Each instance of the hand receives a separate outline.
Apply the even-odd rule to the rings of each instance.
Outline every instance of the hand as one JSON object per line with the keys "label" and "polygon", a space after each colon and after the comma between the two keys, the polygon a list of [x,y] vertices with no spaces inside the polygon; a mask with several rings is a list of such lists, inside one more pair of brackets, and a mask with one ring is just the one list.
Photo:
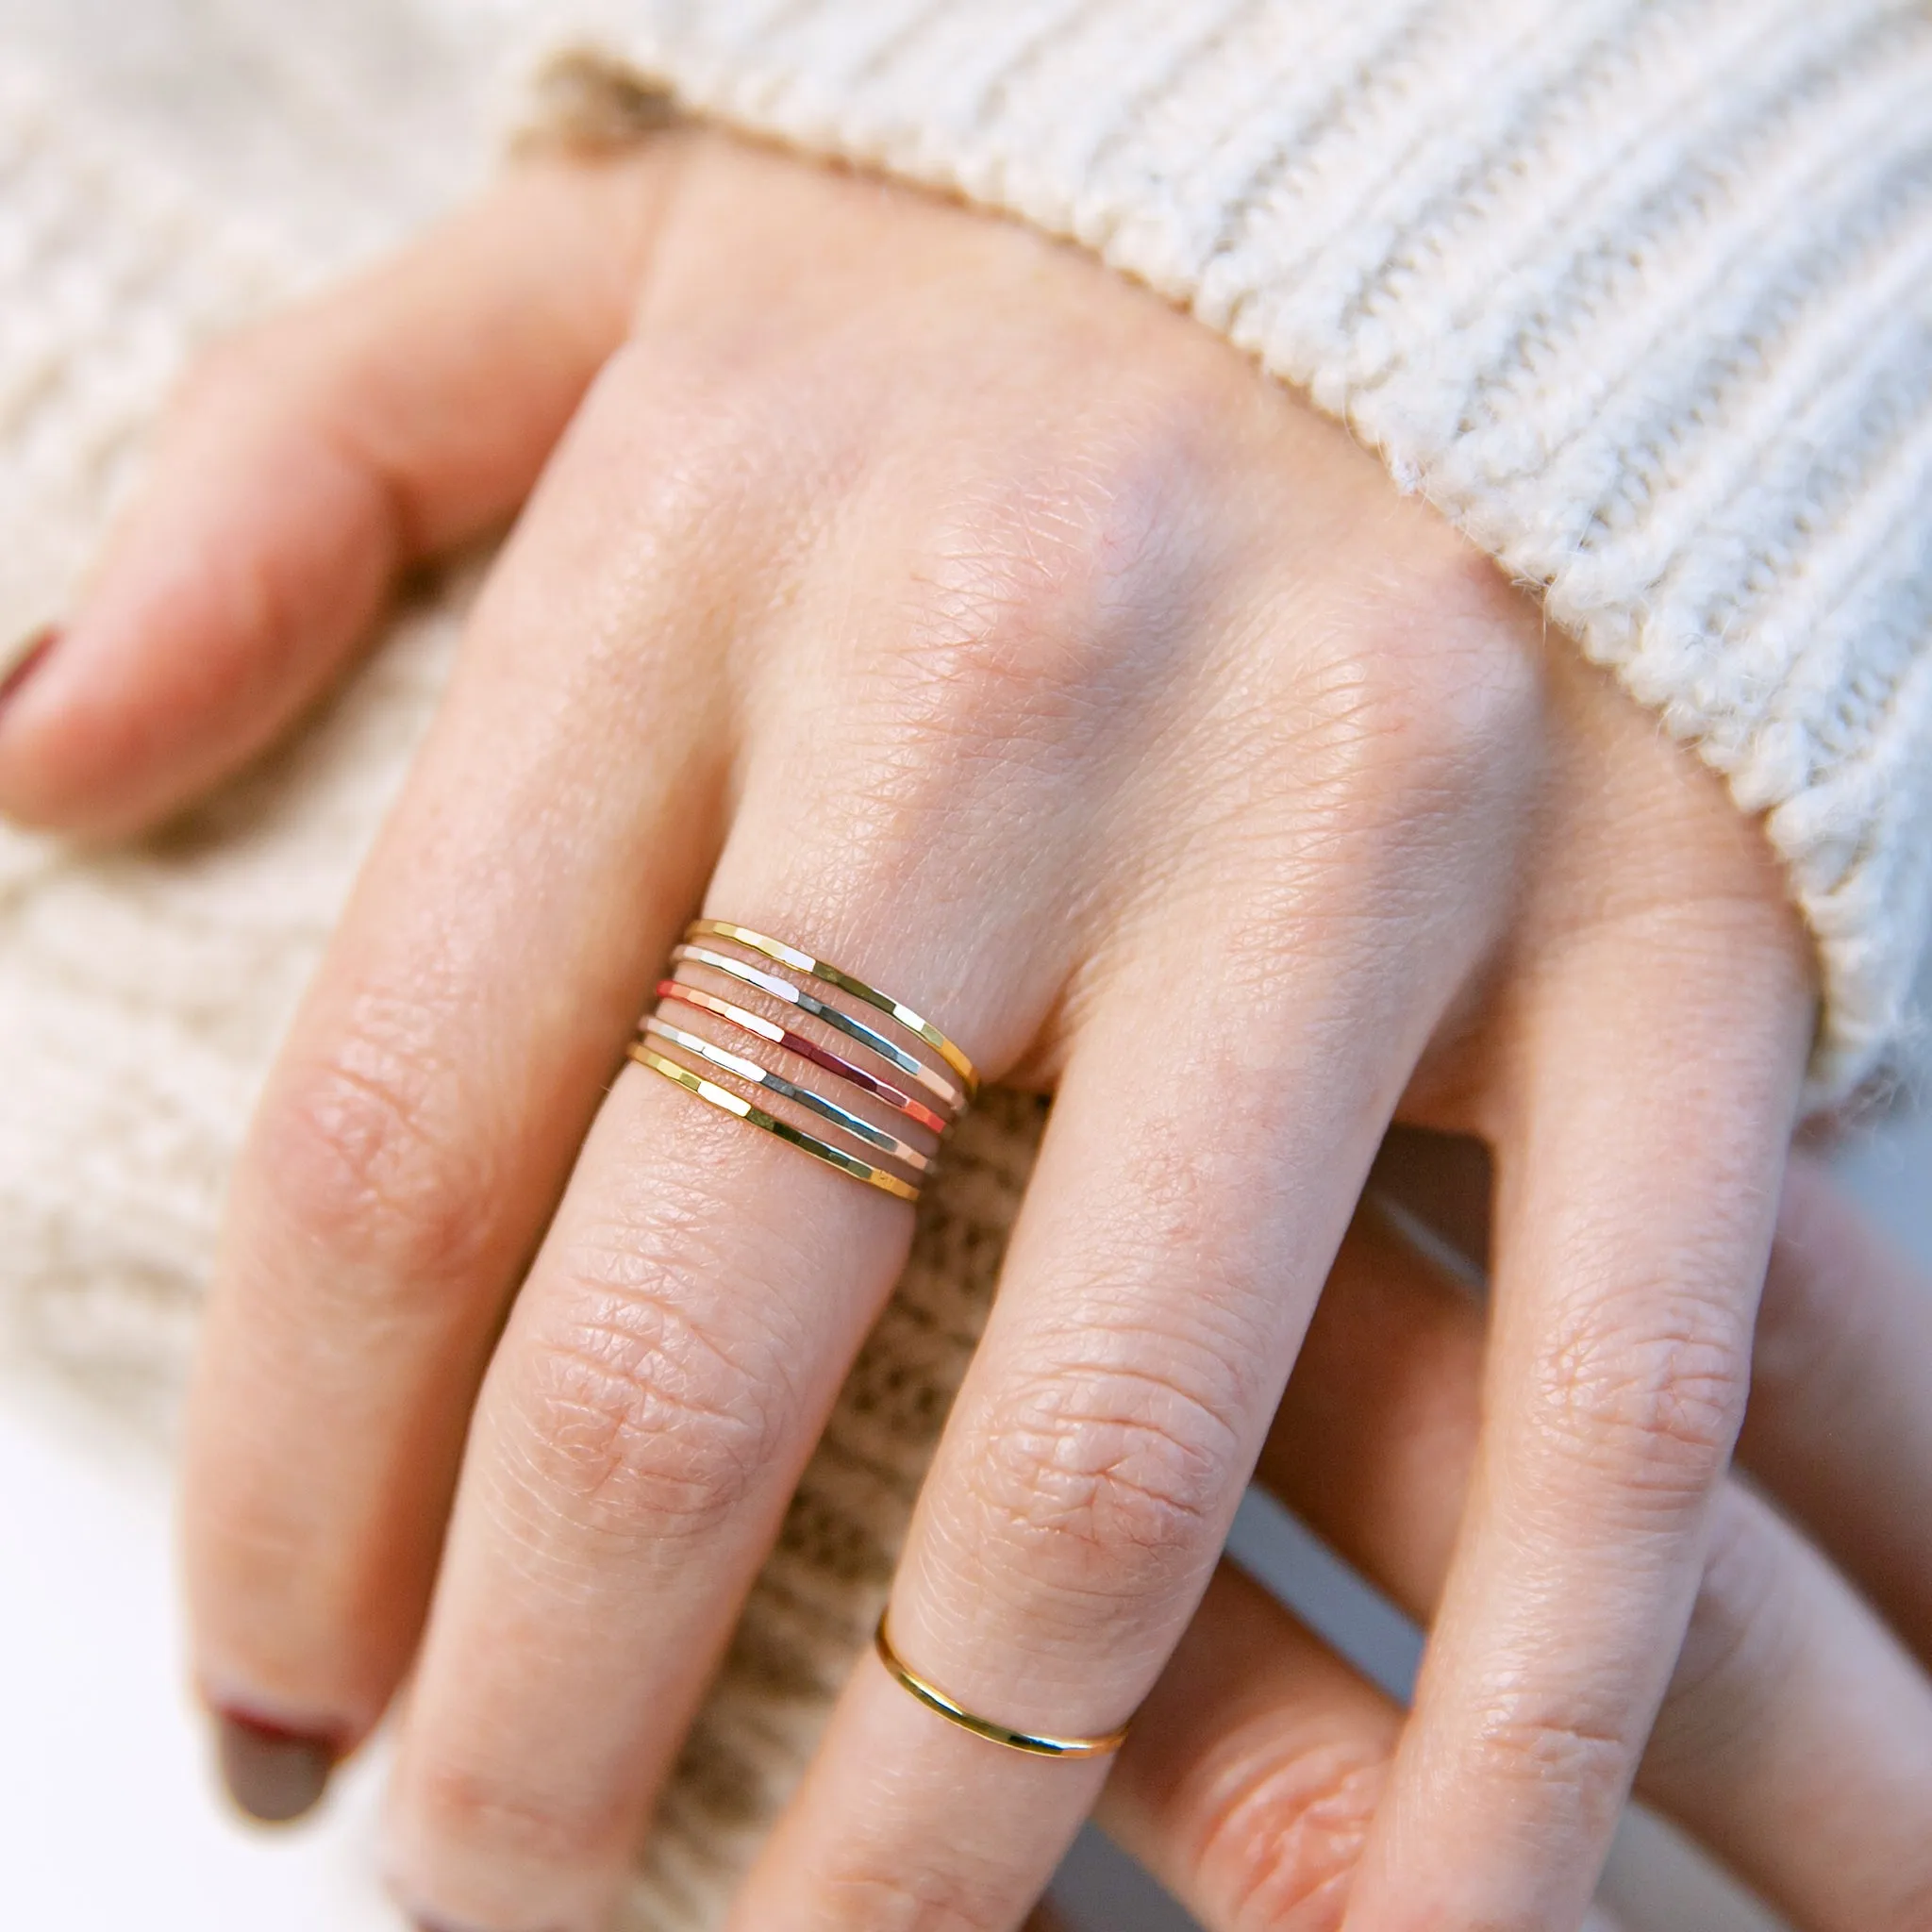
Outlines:
{"label": "hand", "polygon": [[[1740,1452],[1762,1491],[1726,1480],[1713,1507],[1711,1547],[1686,1643],[1638,1776],[1639,1794],[1699,1840],[1802,1932],[1913,1932],[1932,1922],[1932,1418],[1922,1386],[1932,1345],[1932,1284],[1877,1241],[1817,1164],[1799,1157],[1790,1172],[1757,1338],[1758,1368]],[[1225,1564],[1152,1698],[1100,1803],[1103,1821],[1216,1932],[1334,1924],[1395,1750],[1400,1714]],[[1482,1321],[1478,1304],[1404,1239],[1401,1216],[1419,1207],[1486,1209],[1430,1138],[1395,1135],[1344,1244],[1260,1460],[1259,1479],[1416,1617],[1427,1622],[1441,1589],[1480,1433]]]}
{"label": "hand", "polygon": [[[1501,1173],[1487,1425],[1417,1700],[1362,1857],[1350,1923],[1549,1928],[1577,1922],[1685,1627],[1746,1385],[1753,1313],[1813,1019],[1807,947],[1755,826],[1427,509],[1214,337],[1068,250],[914,195],[685,134],[616,162],[535,165],[403,263],[224,354],[191,389],[85,609],[0,718],[0,803],[23,816],[108,829],[149,819],[269,739],[336,671],[400,569],[506,517],[544,471],[474,616],[457,681],[272,1079],[239,1170],[190,1419],[185,1508],[198,1670],[213,1703],[344,1748],[368,1732],[415,1657],[391,1818],[398,1886],[419,1911],[508,1932],[596,1922],[849,1359],[904,1258],[910,1215],[633,1068],[610,1075],[679,927],[695,907],[808,943],[932,1013],[993,1078],[1054,1087],[1058,1101],[992,1321],[923,1495],[891,1610],[900,1650],[968,1705],[1060,1733],[1108,1730],[1146,1694],[1193,1611],[1390,1116],[1481,1135]],[[864,1664],[738,1907],[743,1926],[1013,1923],[1096,1793],[1101,1769],[1003,1755],[941,1722]]]}

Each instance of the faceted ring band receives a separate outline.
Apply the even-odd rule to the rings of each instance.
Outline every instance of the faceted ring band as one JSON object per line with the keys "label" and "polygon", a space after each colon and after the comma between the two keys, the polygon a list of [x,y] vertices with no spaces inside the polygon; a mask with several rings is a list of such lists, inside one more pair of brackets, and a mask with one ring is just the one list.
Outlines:
{"label": "faceted ring band", "polygon": [[880,1660],[897,1684],[923,1705],[964,1730],[1007,1748],[1036,1756],[1065,1758],[1082,1758],[1108,1756],[1119,1750],[1128,1735],[1128,1724],[1110,1732],[1091,1737],[1069,1737],[1027,1732],[970,1712],[926,1678],[912,1670],[898,1654],[891,1640],[884,1613],[874,1629],[874,1648]]}
{"label": "faceted ring band", "polygon": [[690,924],[628,1050],[630,1058],[701,1100],[781,1140],[847,1176],[908,1202],[917,1199],[943,1138],[977,1091],[978,1076],[965,1052],[924,1016],[847,971],[755,929],[722,920],[701,919]]}

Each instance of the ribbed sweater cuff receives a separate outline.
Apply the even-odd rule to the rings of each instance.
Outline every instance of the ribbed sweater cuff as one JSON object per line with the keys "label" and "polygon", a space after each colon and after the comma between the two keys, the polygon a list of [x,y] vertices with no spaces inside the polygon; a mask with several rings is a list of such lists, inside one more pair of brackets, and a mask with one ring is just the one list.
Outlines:
{"label": "ribbed sweater cuff", "polygon": [[1908,1041],[1912,981],[1932,913],[1932,20],[1914,0],[535,0],[534,38],[554,55],[581,50],[732,125],[957,192],[1081,242],[1189,308],[1335,415],[1516,576],[1541,587],[1551,616],[1726,778],[1740,808],[1762,815],[1819,945],[1827,997],[1813,1085],[1836,1095]]}

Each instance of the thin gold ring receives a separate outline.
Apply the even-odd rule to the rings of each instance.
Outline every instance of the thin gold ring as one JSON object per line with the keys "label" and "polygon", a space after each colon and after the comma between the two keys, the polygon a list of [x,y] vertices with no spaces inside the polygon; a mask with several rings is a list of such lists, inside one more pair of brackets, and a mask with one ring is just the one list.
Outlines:
{"label": "thin gold ring", "polygon": [[1119,1750],[1128,1735],[1129,1724],[1096,1737],[1064,1737],[1026,1732],[971,1713],[930,1681],[910,1669],[898,1655],[888,1635],[887,1617],[882,1613],[874,1631],[874,1647],[878,1657],[893,1679],[920,1703],[972,1734],[1004,1747],[1032,1755],[1059,1758],[1081,1758],[1107,1756]]}
{"label": "thin gold ring", "polygon": [[669,998],[714,1015],[758,1039],[779,1046],[858,1087],[932,1133],[942,1136],[949,1128],[950,1121],[904,1090],[827,1049],[738,1005],[673,979],[659,980],[657,990],[659,1000]]}
{"label": "thin gold ring", "polygon": [[674,964],[690,961],[724,974],[808,1013],[859,1043],[935,1093],[951,1109],[963,1106],[964,1096],[952,1083],[873,1028],[780,977],[709,949],[681,942],[671,954]]}
{"label": "thin gold ring", "polygon": [[921,1174],[928,1173],[932,1162],[919,1149],[832,1102],[780,1076],[747,1058],[718,1046],[701,1037],[651,1015],[644,1023],[644,1032],[665,1039],[677,1047],[754,1085],[761,1086],[810,1110]]}
{"label": "thin gold ring", "polygon": [[920,1188],[752,1105],[736,1093],[707,1079],[637,1041],[627,1048],[629,1058],[712,1105],[810,1155],[845,1174],[906,1201],[917,1202]]}
{"label": "thin gold ring", "polygon": [[976,1096],[979,1077],[969,1057],[941,1031],[912,1009],[835,965],[753,929],[722,920],[699,919],[688,930],[694,935],[724,938],[834,986],[885,1012],[931,1046],[962,1080],[967,1101]]}

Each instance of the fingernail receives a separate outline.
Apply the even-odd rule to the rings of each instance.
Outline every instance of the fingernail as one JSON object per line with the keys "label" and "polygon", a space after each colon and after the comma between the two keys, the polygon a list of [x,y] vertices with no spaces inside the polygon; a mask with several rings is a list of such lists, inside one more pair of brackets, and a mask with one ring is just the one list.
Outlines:
{"label": "fingernail", "polygon": [[0,677],[0,708],[5,708],[44,660],[60,635],[59,627],[49,625],[30,636],[21,646],[10,666]]}
{"label": "fingernail", "polygon": [[279,1824],[298,1820],[320,1801],[327,1786],[339,1753],[330,1740],[299,1734],[252,1718],[224,1713],[217,1718],[218,1757],[223,1779],[233,1801],[246,1814],[258,1822]]}

